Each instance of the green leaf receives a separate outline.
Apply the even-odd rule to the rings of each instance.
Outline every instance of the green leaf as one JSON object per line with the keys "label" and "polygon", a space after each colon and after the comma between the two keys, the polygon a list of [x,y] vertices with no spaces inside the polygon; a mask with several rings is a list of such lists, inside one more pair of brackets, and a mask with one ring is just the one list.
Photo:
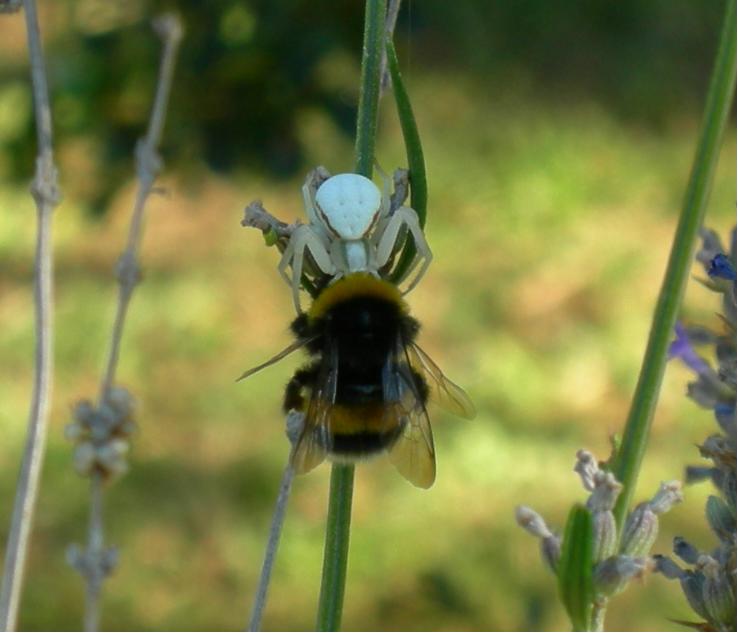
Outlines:
{"label": "green leaf", "polygon": [[270,227],[269,229],[263,232],[264,241],[266,246],[270,247],[276,245],[279,239],[279,236],[275,230],[275,229]]}
{"label": "green leaf", "polygon": [[590,627],[594,597],[592,574],[593,566],[593,527],[591,513],[583,506],[579,504],[573,507],[569,515],[562,545],[561,556],[558,567],[558,576],[560,596],[569,616],[574,631],[589,631]]}
{"label": "green leaf", "polygon": [[[421,227],[425,226],[427,211],[427,183],[424,156],[417,126],[408,95],[403,83],[395,50],[392,41],[387,41],[386,46],[387,64],[392,80],[393,92],[405,144],[411,187],[411,206],[416,212]],[[391,280],[395,282],[404,274],[415,256],[416,250],[412,238],[408,236]]]}

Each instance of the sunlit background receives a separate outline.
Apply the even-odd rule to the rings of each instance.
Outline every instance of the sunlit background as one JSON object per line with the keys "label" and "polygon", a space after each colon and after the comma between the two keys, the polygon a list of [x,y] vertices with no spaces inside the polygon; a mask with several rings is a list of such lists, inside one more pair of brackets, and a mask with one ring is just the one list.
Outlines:
{"label": "sunlit background", "polygon": [[[438,457],[438,480],[430,492],[412,488],[384,458],[357,468],[344,626],[347,630],[566,630],[569,625],[534,540],[514,525],[513,507],[526,502],[560,527],[572,503],[585,497],[572,470],[576,449],[587,447],[603,459],[627,412],[694,149],[723,3],[717,0],[545,1],[424,0],[405,3],[396,32],[400,60],[423,140],[429,179],[428,239],[436,259],[409,302],[423,326],[420,342],[449,376],[465,387],[480,411],[470,423],[431,409]],[[146,276],[134,297],[123,345],[119,381],[137,397],[138,409],[131,472],[106,490],[107,541],[120,547],[121,565],[105,585],[103,626],[109,630],[240,629],[248,617],[287,447],[280,410],[281,390],[300,359],[291,358],[238,385],[234,377],[286,346],[293,311],[287,286],[277,277],[278,252],[265,247],[260,233],[240,227],[243,206],[255,198],[288,222],[302,216],[299,188],[306,172],[319,163],[334,172],[351,170],[363,7],[362,2],[231,0],[203,3],[176,1],[187,27],[164,144],[164,195],[151,199],[142,256]],[[20,623],[23,629],[79,629],[83,606],[82,580],[65,564],[65,548],[86,538],[87,482],[74,473],[63,430],[76,400],[96,397],[117,292],[111,271],[123,244],[133,198],[132,144],[144,132],[160,51],[147,22],[159,9],[155,2],[41,1],[53,98],[64,201],[56,213],[56,368],[50,436]],[[4,543],[25,431],[32,378],[32,266],[35,212],[28,191],[35,149],[22,15],[0,18],[0,539]],[[295,482],[264,623],[266,629],[312,629],[318,596],[329,468],[324,466]],[[678,479],[715,423],[684,396],[688,371],[669,366],[637,497],[651,496],[661,480]],[[606,626],[614,630],[670,630],[693,617],[676,583],[650,576],[613,601]],[[708,550],[712,543],[702,512],[709,486],[688,488],[686,502],[665,517],[656,551],[666,552],[677,534]],[[724,235],[733,224],[735,198],[735,130],[731,123],[715,183],[707,221]],[[377,157],[386,171],[404,164],[404,149],[390,94],[383,99]],[[691,283],[683,314],[688,321],[716,325],[714,296]]]}

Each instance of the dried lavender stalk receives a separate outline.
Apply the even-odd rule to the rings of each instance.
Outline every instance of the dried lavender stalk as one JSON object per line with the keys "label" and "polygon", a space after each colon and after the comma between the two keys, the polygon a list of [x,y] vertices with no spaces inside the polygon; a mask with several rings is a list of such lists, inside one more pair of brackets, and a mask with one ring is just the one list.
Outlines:
{"label": "dried lavender stalk", "polygon": [[[34,385],[29,416],[27,441],[18,482],[6,551],[2,583],[0,590],[0,628],[7,631],[15,630],[30,536],[39,489],[41,469],[45,452],[49,411],[52,394],[53,356],[53,287],[52,214],[60,199],[56,169],[53,158],[52,123],[45,67],[35,0],[25,0],[25,11],[38,143],[35,176],[31,186],[31,192],[36,203],[38,220],[35,273],[35,329],[36,341]],[[19,8],[20,3],[3,3],[3,10],[11,11]]]}
{"label": "dried lavender stalk", "polygon": [[84,625],[86,631],[99,630],[101,593],[104,580],[113,570],[118,557],[115,548],[105,548],[103,526],[103,484],[112,477],[123,473],[127,468],[128,439],[134,428],[132,419],[133,401],[126,391],[114,386],[124,325],[133,292],[140,279],[140,266],[137,258],[143,230],[145,204],[152,191],[155,180],[163,165],[157,150],[161,140],[174,71],[176,56],[183,34],[182,24],[176,15],[168,14],[154,20],[153,25],[164,44],[155,97],[146,135],[138,143],[136,149],[136,170],[139,183],[134,205],[126,246],[118,262],[117,273],[119,288],[117,308],[111,335],[109,351],[96,406],[86,402],[79,403],[75,410],[75,421],[66,428],[67,438],[75,442],[75,468],[82,474],[90,477],[90,516],[86,550],[74,545],[68,550],[68,561],[85,578],[86,590]]}

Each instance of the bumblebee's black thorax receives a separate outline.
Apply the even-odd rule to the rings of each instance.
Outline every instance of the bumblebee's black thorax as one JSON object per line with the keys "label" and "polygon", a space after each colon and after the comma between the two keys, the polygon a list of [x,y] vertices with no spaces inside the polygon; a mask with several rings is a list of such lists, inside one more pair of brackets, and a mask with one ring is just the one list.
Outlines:
{"label": "bumblebee's black thorax", "polygon": [[292,329],[296,337],[309,340],[306,346],[313,358],[312,371],[316,372],[327,363],[337,363],[336,404],[359,405],[382,402],[385,397],[382,389],[383,375],[390,359],[416,338],[419,327],[418,322],[410,316],[407,305],[396,287],[366,274],[356,274],[344,278],[322,290],[308,313],[302,314],[293,322]]}
{"label": "bumblebee's black thorax", "polygon": [[310,319],[301,315],[293,324],[293,329],[299,337],[315,337],[307,346],[311,354],[321,356],[323,362],[337,362],[338,368],[336,403],[349,405],[381,402],[384,398],[382,387],[382,373],[387,370],[388,361],[401,343],[408,344],[415,338],[418,328],[417,321],[405,313],[400,305],[380,297],[360,295],[347,298],[333,305],[320,318]]}
{"label": "bumblebee's black thorax", "polygon": [[291,327],[297,337],[314,339],[306,346],[313,355],[326,351],[326,340],[337,344],[344,355],[351,356],[353,350],[366,354],[388,354],[400,338],[406,344],[413,342],[419,329],[419,323],[409,315],[408,308],[396,286],[364,274],[353,274],[322,290],[309,312],[299,315]]}
{"label": "bumblebee's black thorax", "polygon": [[[405,347],[415,341],[419,328],[418,322],[409,315],[407,306],[395,286],[364,274],[357,274],[338,281],[324,289],[316,299],[309,312],[297,317],[291,327],[296,336],[307,341],[306,347],[313,359],[297,371],[285,389],[284,410],[305,410],[307,397],[331,400],[331,452],[336,455],[362,455],[374,453],[392,444],[403,428],[396,413],[387,413],[400,397],[399,364],[406,368],[403,372],[414,384],[414,389],[423,404],[427,400],[428,390],[424,380],[406,361]],[[329,372],[335,375],[335,392],[323,392]]]}
{"label": "bumblebee's black thorax", "polygon": [[314,338],[306,347],[313,354],[320,353],[325,350],[326,341],[335,342],[345,355],[352,356],[351,349],[366,354],[387,354],[397,342],[399,335],[406,344],[415,340],[419,326],[416,320],[406,314],[400,305],[379,297],[361,295],[348,298],[331,306],[320,316],[311,319],[307,314],[302,314],[292,323],[292,331],[300,338]]}

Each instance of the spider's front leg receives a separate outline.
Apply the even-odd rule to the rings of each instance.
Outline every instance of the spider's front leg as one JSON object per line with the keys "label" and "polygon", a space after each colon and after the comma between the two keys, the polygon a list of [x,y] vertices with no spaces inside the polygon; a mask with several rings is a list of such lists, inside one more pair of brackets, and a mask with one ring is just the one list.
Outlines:
{"label": "spider's front leg", "polygon": [[327,235],[323,227],[321,219],[315,207],[315,194],[320,186],[332,176],[324,166],[319,166],[309,172],[303,185],[302,190],[303,202],[308,221],[315,231],[327,238]]}
{"label": "spider's front leg", "polygon": [[405,235],[405,228],[411,233],[416,249],[416,256],[401,278],[397,280],[397,285],[405,280],[417,265],[422,262],[412,281],[403,292],[403,295],[411,291],[424,275],[432,260],[432,253],[426,241],[416,213],[412,208],[403,206],[395,210],[384,226],[379,226],[380,230],[374,239],[376,244],[376,251],[377,269],[382,268],[389,260],[399,245],[397,239]]}
{"label": "spider's front leg", "polygon": [[382,200],[380,210],[380,221],[389,217],[397,209],[402,207],[408,196],[409,188],[409,170],[402,168],[396,169],[392,178],[382,169],[379,163],[375,159],[375,168],[382,181]]}
{"label": "spider's front leg", "polygon": [[[404,202],[407,198],[409,185],[409,170],[401,168],[396,169],[391,180],[375,159],[375,168],[381,178],[383,186],[380,210],[377,223],[373,235],[372,241],[376,249],[377,243],[386,230],[395,211],[403,207]],[[404,244],[407,228],[402,226],[394,238],[395,242],[394,250],[387,258],[383,257],[382,262],[376,266],[378,270],[387,265],[396,251]],[[394,191],[391,189],[394,184]]]}
{"label": "spider's front leg", "polygon": [[[324,274],[332,276],[336,274],[336,267],[331,259],[328,249],[323,237],[314,231],[311,226],[302,224],[295,228],[278,266],[279,273],[292,289],[293,302],[298,315],[302,311],[300,306],[299,293],[306,251],[308,251],[316,265]],[[291,276],[286,273],[289,266],[292,270]]]}

